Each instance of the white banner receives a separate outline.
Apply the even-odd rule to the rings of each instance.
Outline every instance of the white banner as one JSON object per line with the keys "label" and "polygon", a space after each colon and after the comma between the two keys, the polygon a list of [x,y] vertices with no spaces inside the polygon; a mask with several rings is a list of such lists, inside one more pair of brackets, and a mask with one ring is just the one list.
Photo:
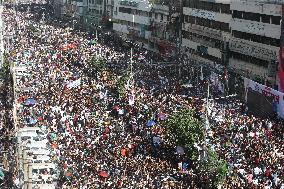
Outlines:
{"label": "white banner", "polygon": [[262,95],[272,97],[274,102],[275,104],[276,102],[277,110],[277,114],[282,118],[284,118],[284,93],[278,91],[264,85],[258,83],[246,78],[244,78],[244,85],[246,90],[246,94],[247,96],[247,91],[250,87],[253,91],[255,91],[262,94]]}
{"label": "white banner", "polygon": [[77,79],[77,80],[70,82],[67,84],[67,88],[69,89],[77,87],[81,84],[81,79]]}

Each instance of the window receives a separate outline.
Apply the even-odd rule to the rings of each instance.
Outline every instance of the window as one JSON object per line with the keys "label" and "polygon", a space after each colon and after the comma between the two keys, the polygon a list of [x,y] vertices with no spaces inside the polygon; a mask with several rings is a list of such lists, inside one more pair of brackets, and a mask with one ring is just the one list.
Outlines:
{"label": "window", "polygon": [[161,14],[161,20],[163,20],[163,14]]}
{"label": "window", "polygon": [[196,8],[196,6],[198,2],[195,0],[189,0],[189,7],[192,8]]}
{"label": "window", "polygon": [[195,17],[191,16],[188,16],[188,23],[195,24]]}
{"label": "window", "polygon": [[158,15],[159,14],[155,13],[155,19],[158,19]]}
{"label": "window", "polygon": [[281,17],[279,16],[272,16],[272,24],[279,25],[280,25]]}
{"label": "window", "polygon": [[230,4],[221,4],[221,13],[230,14],[231,13],[230,8]]}
{"label": "window", "polygon": [[206,19],[204,19],[203,22],[203,26],[208,27],[210,27],[210,20]]}
{"label": "window", "polygon": [[119,12],[131,14],[131,9],[130,8],[120,7],[119,8]]}
{"label": "window", "polygon": [[261,15],[262,21],[264,23],[270,23],[270,16],[268,15]]}
{"label": "window", "polygon": [[239,11],[234,10],[232,16],[234,18],[242,19],[242,13],[243,12]]}
{"label": "window", "polygon": [[229,26],[229,24],[227,23],[220,22],[220,30],[227,32],[229,32],[230,31]]}
{"label": "window", "polygon": [[204,4],[204,9],[210,11],[214,10],[213,9],[214,4],[209,2],[206,2],[205,6]]}
{"label": "window", "polygon": [[189,7],[190,3],[190,0],[184,0],[183,3],[184,8],[185,7]]}
{"label": "window", "polygon": [[196,18],[196,24],[199,25],[203,26],[203,18],[197,17]]}
{"label": "window", "polygon": [[96,4],[101,5],[102,4],[102,0],[96,0]]}
{"label": "window", "polygon": [[220,12],[220,7],[221,9],[220,4],[216,4],[212,7],[212,11],[216,12]]}
{"label": "window", "polygon": [[242,54],[235,52],[231,52],[231,56],[236,59],[251,63],[252,64],[267,68],[269,63],[268,61],[260,59],[250,56]]}
{"label": "window", "polygon": [[216,21],[212,21],[212,28],[215,29],[220,30],[220,22]]}
{"label": "window", "polygon": [[237,31],[233,30],[235,31],[232,31],[233,36],[237,38],[248,40],[255,42],[278,47],[280,46],[280,40],[278,39],[271,38],[263,36],[253,34]]}

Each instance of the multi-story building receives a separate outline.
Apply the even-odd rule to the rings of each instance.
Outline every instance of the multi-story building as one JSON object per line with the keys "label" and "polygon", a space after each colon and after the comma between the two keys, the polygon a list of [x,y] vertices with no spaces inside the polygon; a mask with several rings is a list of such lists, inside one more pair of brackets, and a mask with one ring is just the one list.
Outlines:
{"label": "multi-story building", "polygon": [[151,32],[152,30],[151,36],[149,39],[149,49],[155,52],[157,52],[166,57],[168,56],[172,56],[176,47],[175,38],[175,34],[170,26],[171,22],[170,17],[170,12],[169,7],[168,5],[154,4],[152,10],[152,17],[150,18],[151,22]]}
{"label": "multi-story building", "polygon": [[[90,25],[102,25],[102,20],[112,21],[113,25],[112,29],[125,39],[133,40],[145,48],[169,56],[174,56],[179,48],[178,31],[181,31],[182,35],[181,49],[187,58],[213,66],[217,64],[223,65],[236,72],[247,77],[254,78],[258,77],[271,82],[275,84],[276,78],[276,67],[279,56],[278,55],[280,45],[282,10],[282,5],[276,0],[244,0],[240,1],[226,0],[183,0],[182,11],[183,16],[179,16],[179,11],[175,11],[176,6],[174,2],[181,2],[170,0],[157,0],[156,4],[152,4],[147,0],[77,0],[72,2],[76,9],[75,17],[82,18],[84,23]],[[182,18],[182,26],[175,22],[176,17]],[[58,0],[59,3],[64,0]]]}
{"label": "multi-story building", "polygon": [[241,74],[252,78],[259,77],[264,81],[265,80],[270,81],[270,83],[275,83],[276,70],[278,58],[278,54],[280,45],[281,27],[282,5],[276,1],[262,1],[248,0],[246,1],[232,1],[231,5],[232,19],[230,24],[232,37],[230,37],[229,42],[230,56],[229,63],[229,67],[233,68],[241,73]]}
{"label": "multi-story building", "polygon": [[216,64],[221,64],[225,65],[226,61],[223,54],[225,43],[230,37],[230,22],[232,18],[230,7],[230,0],[225,0],[212,2],[212,1],[189,0],[185,0],[183,6],[183,13],[182,36],[182,48],[189,59],[191,59],[208,64],[213,66]]}
{"label": "multi-story building", "polygon": [[123,0],[119,1],[114,1],[113,18],[112,17],[113,23],[113,30],[123,37],[122,38],[126,39],[135,40],[137,43],[145,48],[148,48],[148,40],[151,35],[150,26],[150,19],[152,16],[152,11],[151,13],[152,5],[147,1],[138,0],[134,1]]}
{"label": "multi-story building", "polygon": [[75,8],[74,17],[78,20],[83,23],[85,22],[85,19],[84,18],[87,12],[88,0],[75,0],[77,1],[72,1],[72,3]]}
{"label": "multi-story building", "polygon": [[74,16],[76,9],[76,4],[75,0],[74,2],[71,0],[66,0],[64,5],[65,9],[64,7],[65,11],[65,16],[72,17]]}
{"label": "multi-story building", "polygon": [[65,4],[67,3],[66,0],[52,0],[51,3],[52,6],[54,10],[54,13],[56,17],[61,17],[66,14],[66,8]]}
{"label": "multi-story building", "polygon": [[90,27],[93,25],[101,25],[102,17],[105,11],[104,10],[105,2],[102,0],[88,0],[87,5],[86,19],[85,20],[86,24]]}

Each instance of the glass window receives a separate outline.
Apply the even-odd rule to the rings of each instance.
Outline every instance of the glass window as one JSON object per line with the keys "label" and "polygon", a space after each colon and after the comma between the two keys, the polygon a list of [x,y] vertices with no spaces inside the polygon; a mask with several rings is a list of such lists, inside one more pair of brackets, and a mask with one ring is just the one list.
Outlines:
{"label": "glass window", "polygon": [[230,31],[229,26],[229,24],[227,23],[220,22],[220,29],[223,31],[229,32]]}
{"label": "glass window", "polygon": [[237,18],[242,19],[243,17],[242,18],[242,13],[243,12],[234,10],[233,13],[233,18]]}
{"label": "glass window", "polygon": [[270,16],[266,15],[261,15],[262,19],[262,22],[265,23],[270,23]]}
{"label": "glass window", "polygon": [[272,24],[279,25],[280,25],[281,17],[279,16],[272,16]]}
{"label": "glass window", "polygon": [[221,13],[230,14],[231,13],[230,8],[230,4],[221,4]]}
{"label": "glass window", "polygon": [[195,17],[191,16],[188,16],[188,22],[192,24],[195,24]]}

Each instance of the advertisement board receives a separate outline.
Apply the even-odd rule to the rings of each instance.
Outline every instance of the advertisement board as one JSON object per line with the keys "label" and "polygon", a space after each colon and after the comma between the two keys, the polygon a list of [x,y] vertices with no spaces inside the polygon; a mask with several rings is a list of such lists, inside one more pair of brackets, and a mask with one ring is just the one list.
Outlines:
{"label": "advertisement board", "polygon": [[273,99],[272,100],[273,106],[275,106],[275,110],[279,117],[284,118],[284,93],[281,92],[273,89],[264,85],[258,83],[249,79],[245,78],[244,79],[244,86],[246,90],[246,101],[248,100],[247,97],[248,91],[251,90],[260,94],[265,97],[269,97]]}

